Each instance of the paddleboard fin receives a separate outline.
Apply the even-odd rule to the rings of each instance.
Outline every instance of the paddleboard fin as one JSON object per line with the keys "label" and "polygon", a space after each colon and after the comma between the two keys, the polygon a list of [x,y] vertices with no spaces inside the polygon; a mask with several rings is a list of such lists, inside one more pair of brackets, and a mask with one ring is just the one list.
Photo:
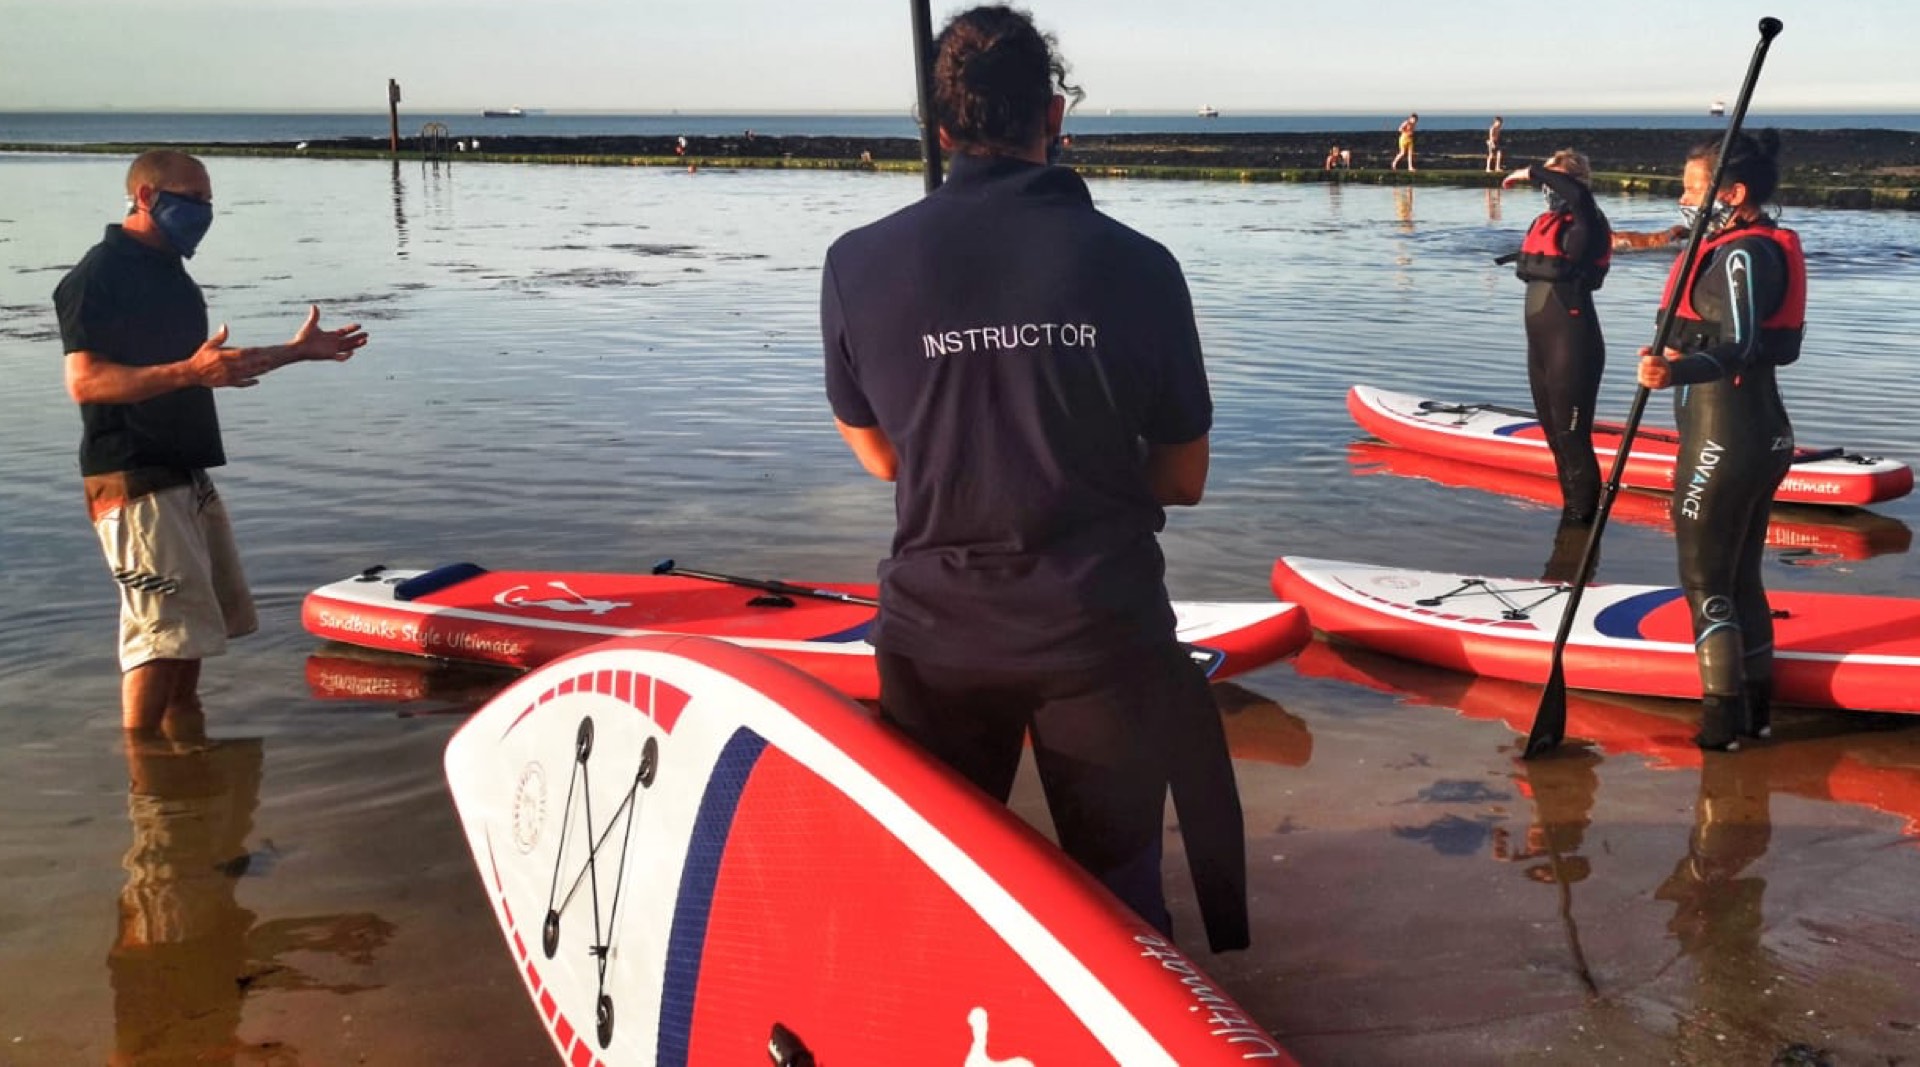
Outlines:
{"label": "paddleboard fin", "polygon": [[816,1067],[816,1061],[813,1054],[797,1036],[777,1021],[772,1027],[768,1043],[768,1049],[773,1067]]}

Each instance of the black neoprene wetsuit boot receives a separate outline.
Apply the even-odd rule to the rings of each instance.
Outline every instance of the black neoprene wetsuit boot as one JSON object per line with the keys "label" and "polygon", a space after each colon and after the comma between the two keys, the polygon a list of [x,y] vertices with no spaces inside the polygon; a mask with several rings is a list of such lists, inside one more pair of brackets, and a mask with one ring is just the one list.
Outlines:
{"label": "black neoprene wetsuit boot", "polygon": [[1750,707],[1746,695],[1726,696],[1710,694],[1703,697],[1701,728],[1694,738],[1695,744],[1702,749],[1731,752],[1739,749],[1741,736],[1752,736]]}
{"label": "black neoprene wetsuit boot", "polygon": [[1773,685],[1770,681],[1748,681],[1745,686],[1748,710],[1747,719],[1747,728],[1742,732],[1747,736],[1757,739],[1771,738],[1771,708]]}

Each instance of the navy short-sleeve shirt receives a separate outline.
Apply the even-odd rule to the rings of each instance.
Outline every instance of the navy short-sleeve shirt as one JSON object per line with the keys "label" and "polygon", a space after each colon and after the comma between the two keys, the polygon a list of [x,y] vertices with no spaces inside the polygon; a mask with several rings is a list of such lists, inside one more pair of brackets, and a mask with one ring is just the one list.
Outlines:
{"label": "navy short-sleeve shirt", "polygon": [[895,539],[880,572],[882,609],[871,639],[881,649],[945,664],[1062,667],[1097,663],[1169,635],[1173,626],[1156,535],[1165,520],[1145,477],[1146,445],[1190,443],[1210,431],[1211,403],[1188,290],[1179,265],[1164,247],[1095,210],[1084,182],[1068,169],[997,157],[959,156],[946,185],[908,208],[840,237],[828,252],[823,280],[822,317],[827,393],[837,419],[854,427],[880,427],[898,452]]}
{"label": "navy short-sleeve shirt", "polygon": [[[179,254],[143,245],[117,225],[109,225],[104,236],[56,286],[54,300],[65,352],[86,351],[106,360],[131,366],[161,365],[188,359],[208,337],[208,315],[201,290],[187,273]],[[195,386],[175,390],[134,404],[81,404],[83,431],[80,453],[82,474],[91,475],[147,467],[202,469],[224,465],[225,458],[212,389]]]}

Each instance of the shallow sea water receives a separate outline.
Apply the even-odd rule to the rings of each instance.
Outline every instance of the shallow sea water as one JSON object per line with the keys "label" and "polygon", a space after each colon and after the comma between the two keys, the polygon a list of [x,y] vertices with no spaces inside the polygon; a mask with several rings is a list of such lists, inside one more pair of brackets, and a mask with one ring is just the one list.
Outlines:
{"label": "shallow sea water", "polygon": [[[0,762],[0,1063],[545,1063],[554,1059],[500,941],[441,783],[440,747],[499,677],[322,647],[297,622],[305,591],[374,563],[626,570],[669,556],[710,569],[818,580],[868,580],[892,530],[889,489],[862,476],[834,433],[821,391],[815,316],[820,255],[835,234],[916,198],[917,178],[845,174],[213,160],[219,221],[192,268],[238,343],[281,341],[313,300],[329,324],[360,319],[374,342],[350,364],[297,366],[220,399],[231,464],[216,476],[233,511],[264,625],[205,668],[211,751],[125,753],[118,730],[112,589],[83,516],[74,457],[79,421],[63,389],[50,289],[121,208],[122,158],[0,157]],[[1845,1064],[1920,1057],[1920,721],[1795,712],[1764,751],[1701,760],[1686,703],[1575,695],[1569,729],[1591,746],[1532,766],[1513,760],[1538,689],[1468,678],[1317,643],[1301,656],[1218,686],[1246,803],[1257,943],[1250,953],[1206,957],[1171,827],[1168,878],[1184,940],[1223,985],[1307,1063],[1767,1063],[1784,1048]],[[1494,265],[1540,208],[1538,196],[1465,189],[1098,182],[1100,205],[1168,245],[1188,269],[1218,408],[1207,502],[1172,514],[1164,541],[1176,597],[1266,599],[1271,559],[1285,552],[1491,573],[1536,573],[1551,548],[1553,508],[1403,474],[1362,444],[1342,405],[1356,381],[1449,399],[1525,403],[1519,283]],[[1814,328],[1784,388],[1801,440],[1920,460],[1912,392],[1920,216],[1802,211],[1790,216],[1812,250]],[[1877,530],[1867,551],[1776,550],[1766,572],[1773,587],[1920,595],[1908,546],[1920,504],[1910,498],[1825,522]],[[1632,350],[1649,341],[1664,256],[1620,257],[1597,302],[1615,354],[1601,412],[1626,413]],[[1675,567],[1669,532],[1620,519],[1606,532],[1602,579],[1666,583]],[[1670,203],[1606,198],[1617,228],[1666,226]],[[1045,826],[1036,790],[1024,782],[1016,807]]]}

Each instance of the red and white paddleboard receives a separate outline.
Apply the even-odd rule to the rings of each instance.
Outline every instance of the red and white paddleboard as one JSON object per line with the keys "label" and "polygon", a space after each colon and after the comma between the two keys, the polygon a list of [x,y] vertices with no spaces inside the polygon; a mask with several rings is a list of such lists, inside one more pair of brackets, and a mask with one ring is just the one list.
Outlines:
{"label": "red and white paddleboard", "polygon": [[[1766,546],[1792,555],[1795,562],[1807,566],[1909,551],[1913,531],[1899,519],[1856,508],[1820,508],[1792,505],[1773,508],[1766,535]],[[1450,487],[1475,489],[1531,501],[1558,512],[1561,505],[1560,487],[1555,477],[1449,459],[1375,441],[1352,441],[1348,447],[1349,464],[1358,475],[1385,474],[1426,480]],[[1623,489],[1613,500],[1609,520],[1672,532],[1671,495]]]}
{"label": "red and white paddleboard", "polygon": [[726,1065],[797,1062],[801,1047],[821,1064],[1210,1064],[1294,1061],[1201,970],[1032,830],[849,701],[799,670],[738,646],[706,638],[657,636],[613,641],[553,662],[515,682],[464,725],[446,747],[447,778],[483,882],[528,993],[563,1060],[571,1065]]}
{"label": "red and white paddleboard", "polygon": [[[1298,557],[1281,557],[1271,573],[1276,593],[1304,607],[1316,630],[1379,651],[1464,672],[1535,683],[1547,681],[1554,642],[1568,596],[1567,587],[1551,583],[1421,571]],[[1783,703],[1862,710],[1920,713],[1920,599],[1774,591],[1776,698]],[[1679,587],[1593,585],[1584,591],[1563,655],[1564,677],[1570,687],[1657,696],[1699,698],[1701,691],[1688,606]]]}
{"label": "red and white paddleboard", "polygon": [[[1391,444],[1455,460],[1552,476],[1557,472],[1542,426],[1531,412],[1484,403],[1450,403],[1355,384],[1347,394],[1348,413],[1367,432]],[[1774,498],[1776,502],[1827,505],[1864,505],[1905,496],[1913,489],[1913,472],[1907,464],[1895,460],[1858,455],[1839,449],[1802,448]],[[1636,434],[1622,480],[1623,486],[1672,492],[1679,436],[1673,431],[1642,426]],[[1604,475],[1612,467],[1623,425],[1596,422],[1593,444]]]}
{"label": "red and white paddleboard", "polygon": [[[376,569],[313,590],[304,601],[302,617],[306,629],[318,637],[357,646],[447,659],[530,668],[605,639],[656,633],[704,635],[757,649],[800,667],[857,700],[879,695],[873,648],[865,639],[876,613],[873,606],[805,596],[777,596],[699,578],[663,575],[484,570],[459,563],[432,571]],[[1267,664],[1298,649],[1311,635],[1303,614],[1292,605],[1267,602],[1176,602],[1177,637],[1192,646],[1218,653],[1210,676],[1224,678]],[[863,599],[877,595],[872,585],[833,584],[809,587]]]}

